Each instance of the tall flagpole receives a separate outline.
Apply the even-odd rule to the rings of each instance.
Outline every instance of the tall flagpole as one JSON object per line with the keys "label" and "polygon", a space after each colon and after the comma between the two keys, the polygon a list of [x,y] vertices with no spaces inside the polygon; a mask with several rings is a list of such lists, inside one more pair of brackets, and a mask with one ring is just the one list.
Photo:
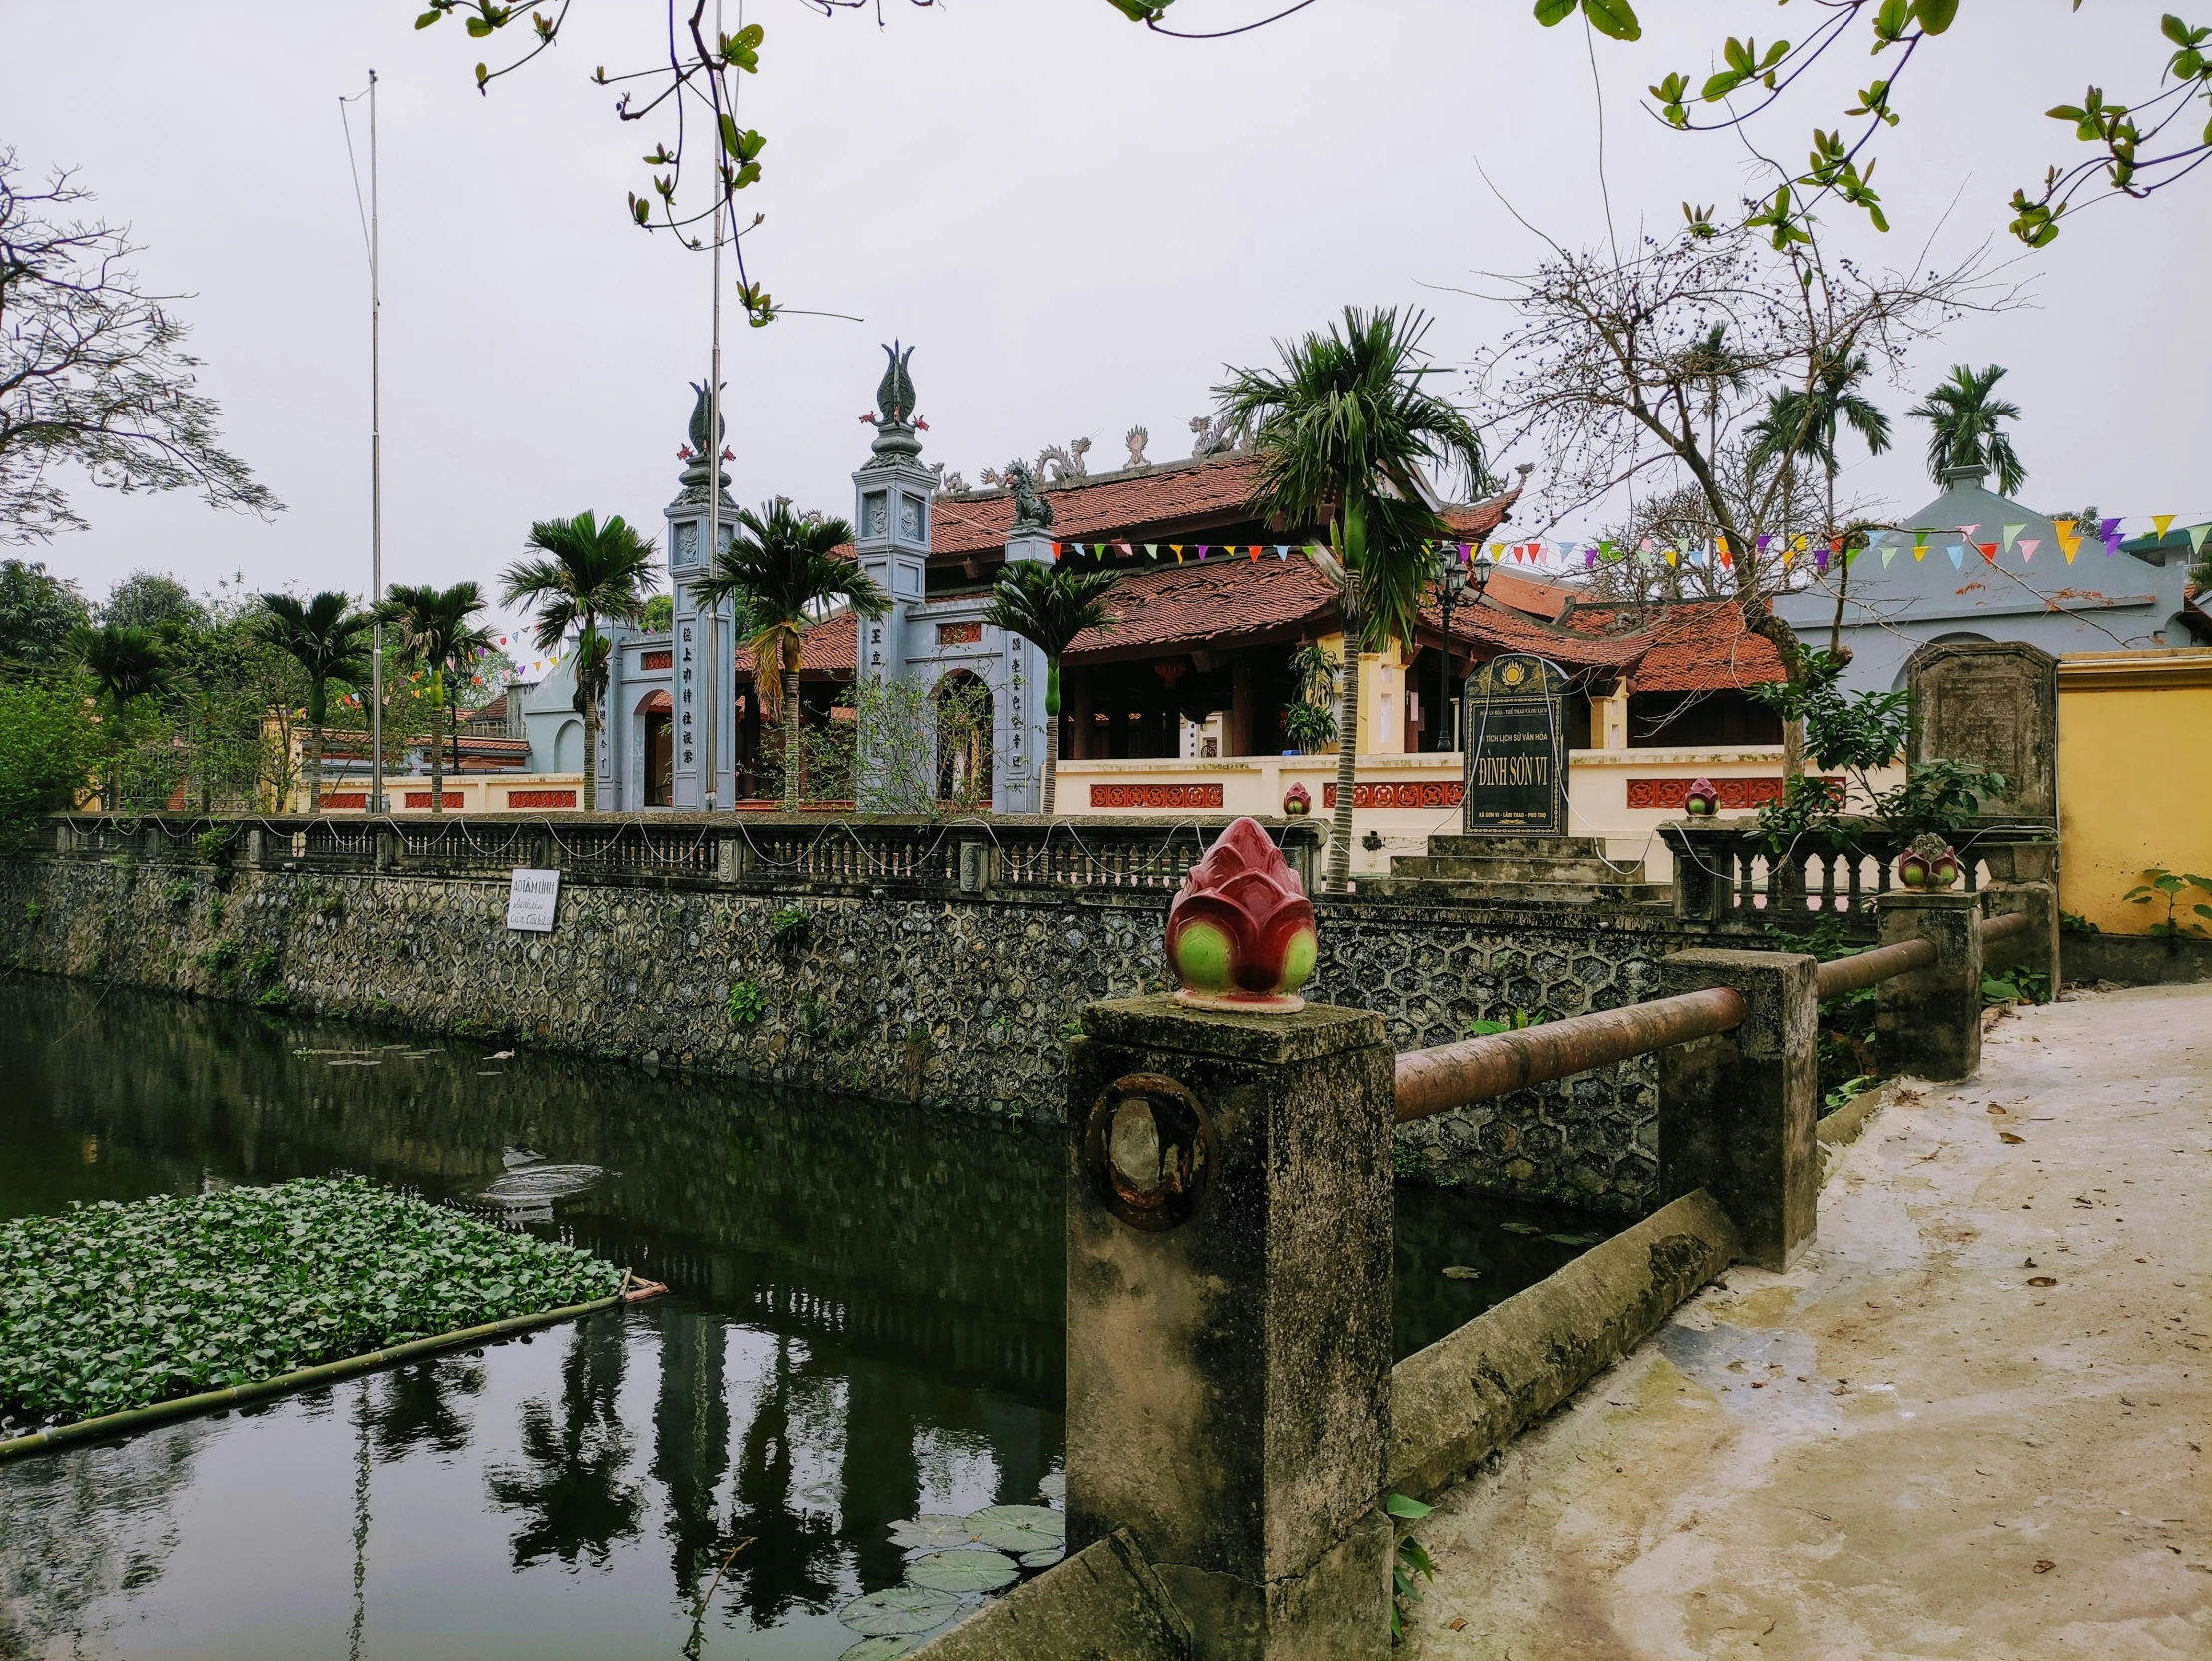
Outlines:
{"label": "tall flagpole", "polygon": [[[707,561],[710,571],[721,552],[719,507],[721,458],[723,443],[719,399],[721,380],[721,259],[726,198],[716,203],[714,240],[711,261],[712,300],[711,313],[711,359],[708,401],[709,421],[707,482],[709,491]],[[704,810],[711,812],[717,807],[719,775],[720,602],[711,605],[704,620],[705,647],[703,724],[705,771]],[[722,40],[722,0],[715,0],[715,39]]]}
{"label": "tall flagpole", "polygon": [[[372,425],[371,442],[372,601],[379,606],[384,598],[381,547],[380,393],[380,223],[377,168],[376,71],[370,69],[369,89],[371,167],[370,213]],[[372,669],[370,814],[381,814],[386,810],[383,757],[383,719],[384,689],[381,618],[374,624]]]}

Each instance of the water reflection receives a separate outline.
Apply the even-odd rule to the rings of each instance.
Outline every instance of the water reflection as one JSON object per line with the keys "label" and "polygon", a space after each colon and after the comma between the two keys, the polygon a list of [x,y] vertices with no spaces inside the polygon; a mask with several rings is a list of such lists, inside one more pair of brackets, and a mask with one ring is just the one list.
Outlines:
{"label": "water reflection", "polygon": [[[1063,1375],[1059,1141],[968,1121],[455,1047],[382,1046],[357,1032],[48,982],[0,982],[0,1214],[352,1169],[559,1237],[672,1287],[660,1302],[218,1419],[0,1469],[0,1654],[165,1657],[339,1656],[671,1657],[686,1643],[696,1603],[728,1562],[702,1630],[702,1654],[834,1658],[854,1641],[833,1611],[903,1577],[892,1521],[1035,1499],[1060,1462]],[[1407,1195],[1400,1204],[1400,1349],[1427,1341],[1572,1253],[1559,1246],[1497,1234],[1463,1196]],[[1444,1265],[1480,1264],[1475,1282],[1442,1278]]]}
{"label": "water reflection", "polygon": [[538,1396],[523,1405],[520,1430],[521,1466],[493,1465],[486,1471],[486,1489],[499,1509],[523,1514],[512,1538],[512,1563],[518,1571],[555,1558],[573,1572],[583,1560],[606,1567],[615,1542],[637,1536],[643,1511],[642,1487],[626,1477],[635,1450],[617,1407],[627,1355],[619,1326],[613,1317],[584,1321],[575,1331],[562,1367],[559,1407]]}

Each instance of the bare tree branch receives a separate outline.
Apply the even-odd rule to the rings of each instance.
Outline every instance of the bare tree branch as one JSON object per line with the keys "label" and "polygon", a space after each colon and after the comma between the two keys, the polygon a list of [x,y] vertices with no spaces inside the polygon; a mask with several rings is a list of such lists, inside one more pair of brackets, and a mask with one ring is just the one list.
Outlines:
{"label": "bare tree branch", "polygon": [[125,230],[69,216],[90,194],[58,169],[41,190],[23,190],[14,151],[0,151],[0,544],[30,544],[84,526],[55,471],[60,464],[79,465],[98,486],[124,491],[194,489],[213,507],[243,510],[268,518],[283,506],[218,439],[219,406],[196,390],[200,360],[183,350],[187,329],[165,309],[172,297],[145,294],[128,262],[136,251]]}

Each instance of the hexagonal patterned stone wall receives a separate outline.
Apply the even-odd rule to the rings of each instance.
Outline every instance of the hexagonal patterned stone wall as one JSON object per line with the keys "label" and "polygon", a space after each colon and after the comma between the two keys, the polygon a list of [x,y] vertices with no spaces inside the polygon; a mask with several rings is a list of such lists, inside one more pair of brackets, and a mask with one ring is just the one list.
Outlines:
{"label": "hexagonal patterned stone wall", "polygon": [[[617,877],[565,883],[557,933],[515,934],[504,928],[507,882],[473,875],[312,873],[35,856],[0,862],[0,954],[22,967],[244,1001],[273,1000],[326,1013],[748,1076],[798,1086],[1047,1120],[1063,1117],[1066,1042],[1085,1003],[1170,985],[1161,945],[1165,894],[873,894],[802,885],[771,891]],[[1383,1012],[1401,1050],[1442,1043],[1515,1009],[1555,1018],[1647,997],[1661,956],[1706,936],[1648,908],[1598,906],[1474,908],[1331,899],[1322,901],[1322,954],[1310,995]],[[1441,1116],[1400,1131],[1401,1174],[1634,1214],[1655,1202],[1655,1073],[1643,1060]]]}

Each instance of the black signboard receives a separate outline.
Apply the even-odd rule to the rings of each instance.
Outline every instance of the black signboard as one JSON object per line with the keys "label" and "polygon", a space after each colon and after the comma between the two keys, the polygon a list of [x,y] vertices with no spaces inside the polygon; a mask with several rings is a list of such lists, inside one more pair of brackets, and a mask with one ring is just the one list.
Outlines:
{"label": "black signboard", "polygon": [[1557,665],[1536,656],[1511,655],[1494,658],[1478,666],[1466,683],[1467,764],[1463,824],[1469,834],[1564,835],[1567,830],[1567,764],[1563,716],[1568,677]]}

